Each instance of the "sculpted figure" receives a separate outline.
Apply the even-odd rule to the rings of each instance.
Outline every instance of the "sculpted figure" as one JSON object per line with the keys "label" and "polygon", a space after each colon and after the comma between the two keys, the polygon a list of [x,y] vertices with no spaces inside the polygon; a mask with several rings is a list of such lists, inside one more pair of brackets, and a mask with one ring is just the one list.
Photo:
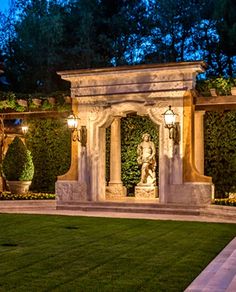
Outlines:
{"label": "sculpted figure", "polygon": [[156,158],[155,160],[156,151],[154,143],[151,141],[150,136],[148,133],[144,133],[142,137],[142,142],[138,145],[137,150],[138,157],[137,160],[138,164],[142,165],[141,168],[141,179],[138,185],[156,185],[156,172],[155,174],[156,166]]}

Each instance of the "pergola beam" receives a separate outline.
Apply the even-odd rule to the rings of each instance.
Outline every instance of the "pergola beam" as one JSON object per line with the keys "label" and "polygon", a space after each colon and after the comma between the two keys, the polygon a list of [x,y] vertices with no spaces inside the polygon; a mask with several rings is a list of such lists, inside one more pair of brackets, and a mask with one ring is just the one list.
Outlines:
{"label": "pergola beam", "polygon": [[231,95],[229,96],[224,96],[204,97],[196,97],[195,100],[195,108],[198,112],[200,110],[211,111],[217,111],[232,110],[236,110],[236,95]]}
{"label": "pergola beam", "polygon": [[47,117],[53,118],[57,118],[61,117],[63,118],[68,116],[69,111],[57,112],[59,111],[33,111],[31,112],[4,112],[0,113],[0,118],[6,119],[23,119],[27,116],[33,117],[36,118],[49,118]]}

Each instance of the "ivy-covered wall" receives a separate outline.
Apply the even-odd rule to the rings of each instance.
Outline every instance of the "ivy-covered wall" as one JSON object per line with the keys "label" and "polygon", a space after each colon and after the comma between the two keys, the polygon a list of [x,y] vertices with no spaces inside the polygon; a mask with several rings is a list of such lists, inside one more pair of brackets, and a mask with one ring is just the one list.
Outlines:
{"label": "ivy-covered wall", "polygon": [[219,198],[227,197],[230,192],[236,192],[236,111],[229,111],[227,112],[206,112],[205,117],[205,174],[213,177],[213,181],[215,185],[216,196]]}
{"label": "ivy-covered wall", "polygon": [[70,132],[67,128],[66,124],[62,120],[56,119],[51,119],[36,119],[28,121],[29,125],[29,130],[26,137],[26,143],[33,156],[33,160],[35,168],[35,172],[31,187],[31,191],[44,192],[55,192],[55,183],[58,176],[63,174],[69,169],[70,165],[70,144],[71,146],[70,137]]}

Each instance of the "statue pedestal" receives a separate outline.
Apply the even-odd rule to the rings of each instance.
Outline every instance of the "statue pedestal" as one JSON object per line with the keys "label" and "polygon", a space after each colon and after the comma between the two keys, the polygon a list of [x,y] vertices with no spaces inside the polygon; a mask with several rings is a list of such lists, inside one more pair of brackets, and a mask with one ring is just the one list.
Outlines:
{"label": "statue pedestal", "polygon": [[106,187],[106,199],[115,200],[120,199],[126,197],[127,192],[126,187],[125,187],[121,184],[108,184],[110,185]]}
{"label": "statue pedestal", "polygon": [[135,189],[135,198],[140,199],[154,199],[158,197],[158,190],[157,186],[144,185],[142,186],[136,186]]}

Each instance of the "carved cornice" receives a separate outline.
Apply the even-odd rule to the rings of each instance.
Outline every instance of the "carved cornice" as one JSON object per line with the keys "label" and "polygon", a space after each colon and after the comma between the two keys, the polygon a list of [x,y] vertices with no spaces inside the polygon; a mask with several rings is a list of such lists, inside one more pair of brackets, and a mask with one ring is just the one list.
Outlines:
{"label": "carved cornice", "polygon": [[75,70],[59,71],[56,73],[62,77],[62,79],[70,80],[74,77],[79,75],[82,76],[97,75],[106,74],[104,75],[113,74],[120,74],[126,72],[131,73],[129,72],[151,71],[157,71],[166,70],[164,71],[173,70],[186,70],[196,72],[204,72],[206,67],[206,63],[202,61],[196,61],[192,62],[186,62],[158,64],[150,64],[131,66],[125,66],[105,68],[85,69]]}

